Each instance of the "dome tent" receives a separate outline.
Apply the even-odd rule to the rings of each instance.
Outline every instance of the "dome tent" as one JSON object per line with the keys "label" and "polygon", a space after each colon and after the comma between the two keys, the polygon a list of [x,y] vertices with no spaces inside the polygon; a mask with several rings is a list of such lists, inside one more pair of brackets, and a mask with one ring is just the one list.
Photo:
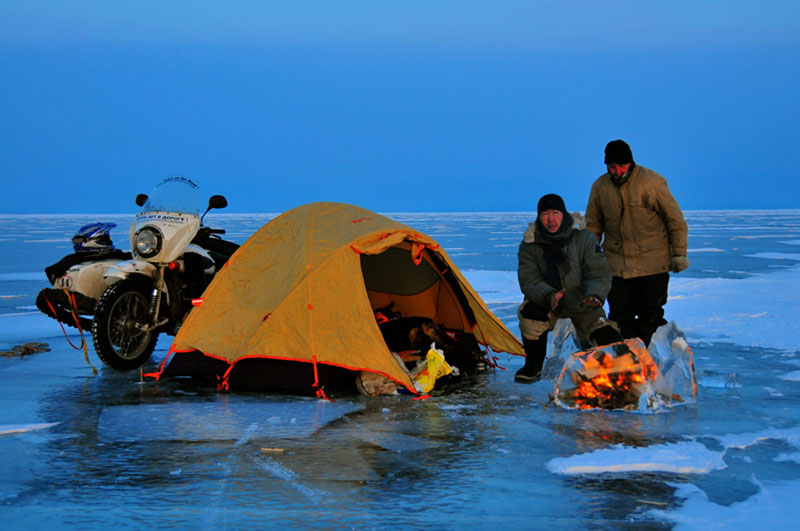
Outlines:
{"label": "dome tent", "polygon": [[312,392],[321,388],[330,389],[349,381],[352,386],[354,372],[367,371],[382,375],[413,391],[413,382],[404,365],[392,354],[376,321],[375,310],[390,305],[404,316],[428,317],[447,329],[473,335],[477,342],[498,351],[522,355],[522,344],[490,311],[438,244],[431,238],[389,218],[353,205],[325,202],[297,207],[270,221],[243,244],[205,291],[202,304],[192,311],[178,333],[158,376],[189,376],[218,385],[218,389]]}

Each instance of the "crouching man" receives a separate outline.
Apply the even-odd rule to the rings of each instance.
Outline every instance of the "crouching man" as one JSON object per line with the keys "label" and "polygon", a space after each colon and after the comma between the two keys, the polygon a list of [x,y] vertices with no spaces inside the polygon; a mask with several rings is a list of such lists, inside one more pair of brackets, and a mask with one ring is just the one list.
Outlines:
{"label": "crouching man", "polygon": [[615,323],[608,321],[602,306],[611,286],[611,271],[601,248],[592,232],[574,227],[574,219],[566,210],[563,199],[555,194],[547,194],[538,201],[537,219],[525,232],[518,253],[518,277],[524,300],[518,312],[526,359],[524,365],[515,375],[515,381],[530,382],[540,379],[546,352],[548,332],[553,329],[558,318],[571,318],[582,345],[603,345],[622,340]]}

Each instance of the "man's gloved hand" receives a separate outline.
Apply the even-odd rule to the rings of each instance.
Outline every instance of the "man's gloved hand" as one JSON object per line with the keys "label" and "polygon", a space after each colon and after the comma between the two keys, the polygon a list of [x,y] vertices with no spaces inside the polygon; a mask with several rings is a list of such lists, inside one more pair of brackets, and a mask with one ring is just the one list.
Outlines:
{"label": "man's gloved hand", "polygon": [[594,307],[600,307],[603,305],[603,301],[597,297],[595,296],[588,296],[583,299],[583,303],[585,306]]}
{"label": "man's gloved hand", "polygon": [[563,289],[553,295],[551,299],[550,306],[552,311],[555,312],[559,304],[565,293],[565,289]]}
{"label": "man's gloved hand", "polygon": [[685,256],[673,256],[671,262],[671,270],[676,273],[678,273],[688,268],[690,264],[688,258]]}

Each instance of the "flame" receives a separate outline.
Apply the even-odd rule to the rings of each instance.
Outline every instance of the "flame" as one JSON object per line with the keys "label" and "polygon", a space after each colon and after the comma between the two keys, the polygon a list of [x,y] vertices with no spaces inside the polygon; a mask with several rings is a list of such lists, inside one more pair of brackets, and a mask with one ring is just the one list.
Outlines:
{"label": "flame", "polygon": [[[606,409],[635,408],[645,385],[658,377],[658,369],[646,349],[633,345],[619,344],[590,350],[573,355],[579,363],[574,366],[570,375],[575,388],[561,393],[574,407],[582,409],[602,408]],[[607,350],[614,350],[613,355]]]}

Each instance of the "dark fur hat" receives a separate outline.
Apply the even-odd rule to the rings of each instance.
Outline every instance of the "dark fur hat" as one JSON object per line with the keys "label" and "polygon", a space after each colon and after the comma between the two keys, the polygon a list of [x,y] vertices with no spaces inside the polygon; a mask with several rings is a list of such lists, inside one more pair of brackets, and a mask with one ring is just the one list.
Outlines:
{"label": "dark fur hat", "polygon": [[541,197],[537,206],[537,214],[541,214],[543,211],[550,210],[558,210],[565,214],[567,213],[563,199],[558,194],[548,194]]}
{"label": "dark fur hat", "polygon": [[614,140],[608,143],[605,149],[605,157],[604,164],[626,164],[634,162],[631,150],[629,146],[625,141],[618,139],[619,140]]}

